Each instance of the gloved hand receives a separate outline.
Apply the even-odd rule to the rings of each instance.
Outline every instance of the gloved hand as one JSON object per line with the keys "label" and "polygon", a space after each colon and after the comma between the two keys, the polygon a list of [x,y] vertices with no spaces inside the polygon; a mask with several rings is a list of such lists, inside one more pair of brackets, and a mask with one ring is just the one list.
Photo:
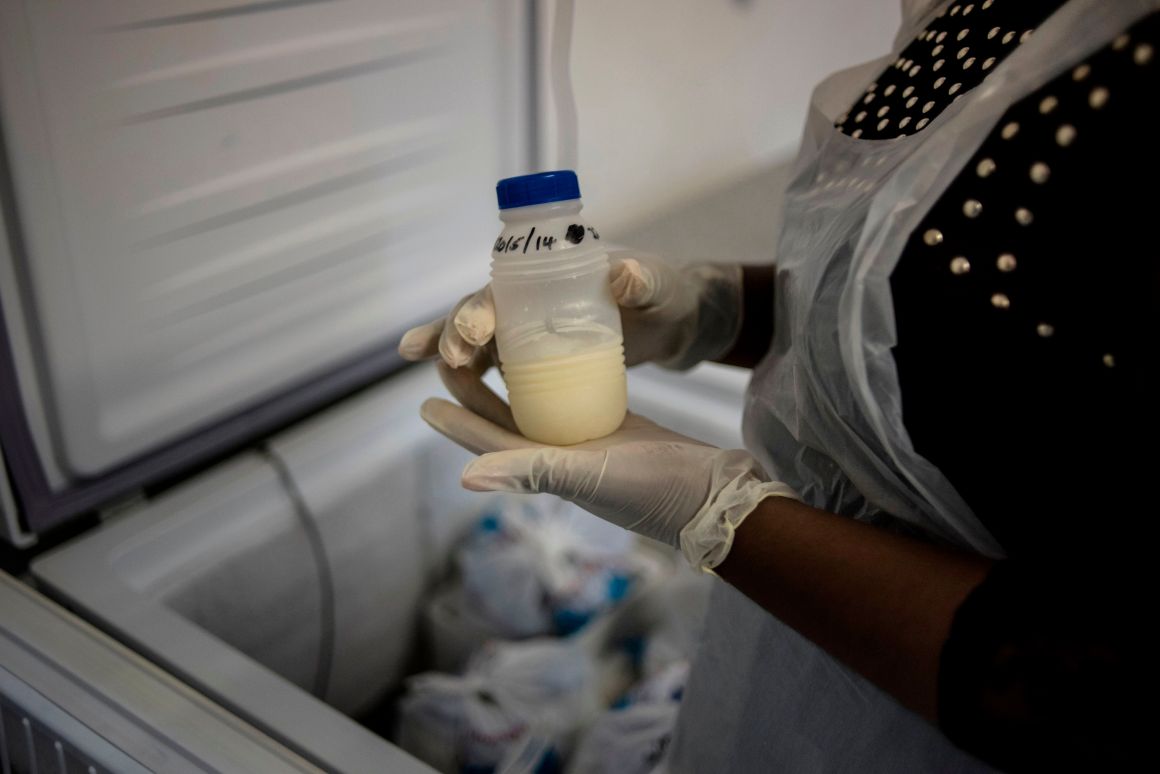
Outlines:
{"label": "gloved hand", "polygon": [[[704,265],[674,268],[656,256],[621,250],[610,254],[610,283],[613,296],[620,306],[627,365],[653,361],[667,368],[684,369],[728,352],[737,337],[741,322],[741,268],[736,265]],[[448,316],[408,331],[400,341],[399,352],[407,360],[421,360],[439,355],[453,369],[469,364],[478,349],[489,346],[496,326],[494,303],[489,285],[461,299]]]}
{"label": "gloved hand", "polygon": [[743,450],[723,450],[662,427],[631,412],[617,431],[606,437],[564,448],[535,443],[518,434],[509,407],[479,379],[481,356],[469,368],[453,369],[439,364],[444,383],[463,406],[432,397],[423,404],[420,414],[433,428],[465,448],[483,455],[465,468],[461,481],[468,490],[555,494],[614,524],[678,548],[693,567],[709,571],[724,560],[732,545],[734,530],[768,496],[798,497],[787,485],[769,480],[753,457]]}

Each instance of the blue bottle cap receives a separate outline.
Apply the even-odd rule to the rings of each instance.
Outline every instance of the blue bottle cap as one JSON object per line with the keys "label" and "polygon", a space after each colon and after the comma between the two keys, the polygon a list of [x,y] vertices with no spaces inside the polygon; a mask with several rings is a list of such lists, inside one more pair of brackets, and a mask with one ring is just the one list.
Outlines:
{"label": "blue bottle cap", "polygon": [[499,209],[502,210],[581,198],[576,174],[570,170],[559,170],[507,178],[499,181],[496,187]]}

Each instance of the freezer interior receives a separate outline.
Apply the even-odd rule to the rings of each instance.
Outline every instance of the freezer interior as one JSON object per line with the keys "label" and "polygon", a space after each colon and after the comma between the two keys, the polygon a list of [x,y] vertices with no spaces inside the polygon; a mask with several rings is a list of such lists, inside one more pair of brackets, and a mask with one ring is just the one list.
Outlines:
{"label": "freezer interior", "polygon": [[[486,505],[487,496],[464,491],[457,480],[470,455],[437,435],[417,415],[423,398],[444,393],[432,366],[424,365],[392,378],[273,438],[259,448],[232,458],[37,559],[31,569],[39,582],[72,608],[317,765],[333,771],[429,771],[389,741],[394,729],[393,707],[407,676],[445,659],[429,647],[432,593],[448,574],[453,547]],[[737,447],[742,374],[724,367],[706,366],[687,376],[639,368],[631,376],[632,409],[711,442]],[[684,578],[691,599],[702,593],[708,577]]]}

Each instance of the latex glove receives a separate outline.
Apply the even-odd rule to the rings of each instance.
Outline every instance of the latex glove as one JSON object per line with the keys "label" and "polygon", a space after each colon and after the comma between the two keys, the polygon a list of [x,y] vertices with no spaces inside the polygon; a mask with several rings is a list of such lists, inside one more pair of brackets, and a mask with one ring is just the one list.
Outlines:
{"label": "latex glove", "polygon": [[[620,306],[627,365],[653,361],[667,368],[684,369],[727,353],[737,338],[741,321],[741,267],[734,265],[671,266],[657,256],[618,249],[610,255],[610,284],[613,297]],[[439,355],[453,369],[469,364],[478,349],[491,344],[497,320],[490,285],[461,299],[447,316],[408,331],[400,341],[399,352],[407,360],[421,360]]]}
{"label": "latex glove", "polygon": [[773,496],[798,497],[786,484],[770,481],[754,458],[744,450],[723,450],[665,428],[630,412],[621,427],[609,436],[568,447],[553,447],[531,441],[518,434],[508,406],[478,379],[480,357],[472,368],[454,369],[439,365],[446,386],[464,406],[433,397],[422,404],[421,415],[433,428],[465,448],[482,456],[468,465],[461,476],[465,489],[517,493],[549,493],[557,495],[612,523],[678,548],[693,567],[709,571],[724,560],[732,545],[734,531],[765,497]]}

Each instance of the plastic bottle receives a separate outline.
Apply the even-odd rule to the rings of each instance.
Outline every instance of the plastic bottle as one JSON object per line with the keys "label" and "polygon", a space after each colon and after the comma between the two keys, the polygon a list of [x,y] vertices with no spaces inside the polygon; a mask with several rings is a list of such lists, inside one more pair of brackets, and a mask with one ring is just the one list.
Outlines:
{"label": "plastic bottle", "polygon": [[565,170],[504,179],[496,185],[503,230],[493,248],[491,268],[492,288],[496,312],[496,340],[500,363],[515,421],[522,434],[535,441],[566,446],[610,434],[622,423],[627,405],[623,342],[619,310],[610,292],[608,255],[598,232],[579,215],[582,206],[576,173]]}

